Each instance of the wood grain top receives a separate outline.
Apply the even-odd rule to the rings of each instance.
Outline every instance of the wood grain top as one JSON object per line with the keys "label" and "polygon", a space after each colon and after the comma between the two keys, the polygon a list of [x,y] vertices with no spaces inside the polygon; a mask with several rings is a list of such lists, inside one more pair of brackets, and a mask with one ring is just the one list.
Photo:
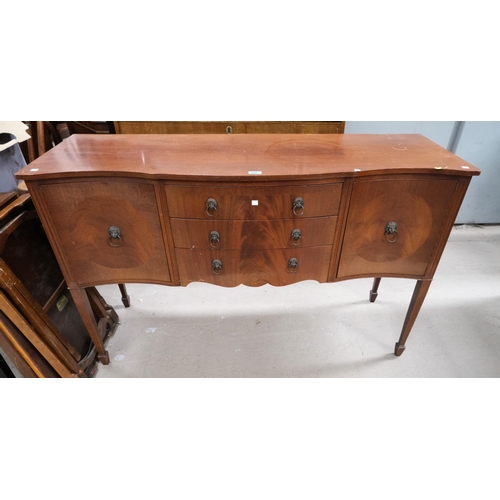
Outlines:
{"label": "wood grain top", "polygon": [[115,176],[127,176],[148,178],[218,180],[256,181],[289,178],[325,178],[335,176],[360,176],[390,171],[394,173],[429,173],[471,176],[479,174],[481,170],[420,135],[401,135],[349,134],[345,135],[299,134],[211,135],[175,135],[171,134],[153,135],[82,135],[73,135],[15,174],[18,179],[31,180],[72,177]]}

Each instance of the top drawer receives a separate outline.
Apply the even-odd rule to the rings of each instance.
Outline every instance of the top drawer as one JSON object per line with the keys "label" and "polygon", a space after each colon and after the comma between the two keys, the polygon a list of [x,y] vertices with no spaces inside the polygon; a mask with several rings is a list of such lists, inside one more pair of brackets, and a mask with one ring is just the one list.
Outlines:
{"label": "top drawer", "polygon": [[241,219],[252,220],[290,219],[304,217],[316,217],[337,215],[340,199],[342,183],[337,184],[294,186],[239,186],[235,187],[205,186],[177,186],[165,185],[169,213],[170,217],[179,218],[206,219]]}

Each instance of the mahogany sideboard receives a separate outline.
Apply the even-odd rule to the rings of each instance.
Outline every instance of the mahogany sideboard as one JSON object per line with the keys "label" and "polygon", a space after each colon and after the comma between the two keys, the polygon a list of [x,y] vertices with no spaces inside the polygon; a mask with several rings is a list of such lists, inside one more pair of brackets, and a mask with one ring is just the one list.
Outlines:
{"label": "mahogany sideboard", "polygon": [[369,301],[375,301],[381,277],[399,277],[417,280],[402,331],[394,352],[400,356],[427,292],[472,176],[481,173],[477,168],[420,135],[346,135],[300,134],[209,135],[73,135],[20,171],[16,177],[25,180],[75,302],[104,365],[110,362],[84,288],[102,284],[145,283],[181,286],[197,281],[230,287],[242,284],[256,287],[267,283],[277,286],[313,279],[321,283],[363,277],[375,278]]}

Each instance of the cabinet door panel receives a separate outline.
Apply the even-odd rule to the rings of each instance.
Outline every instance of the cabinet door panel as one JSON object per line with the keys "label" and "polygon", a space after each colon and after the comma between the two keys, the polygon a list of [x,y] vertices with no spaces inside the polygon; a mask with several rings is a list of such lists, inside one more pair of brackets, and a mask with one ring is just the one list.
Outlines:
{"label": "cabinet door panel", "polygon": [[[138,282],[166,283],[171,282],[153,184],[133,181],[125,182],[100,181],[98,182],[80,182],[42,185],[41,190],[44,201],[52,216],[52,220],[60,240],[73,277],[79,285],[86,285],[110,282]],[[109,229],[114,226],[121,232],[120,238],[110,238]]]}
{"label": "cabinet door panel", "polygon": [[[376,275],[420,277],[425,275],[427,266],[447,215],[457,184],[455,180],[411,179],[402,180],[382,180],[358,181],[354,184],[338,273],[339,278]],[[396,223],[396,233],[386,235],[386,225],[391,222]]]}

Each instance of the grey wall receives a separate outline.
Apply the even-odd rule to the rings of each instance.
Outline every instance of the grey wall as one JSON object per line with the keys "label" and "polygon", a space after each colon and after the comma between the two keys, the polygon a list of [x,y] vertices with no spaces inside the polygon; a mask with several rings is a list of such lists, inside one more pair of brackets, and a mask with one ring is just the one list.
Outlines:
{"label": "grey wall", "polygon": [[466,196],[457,218],[457,222],[484,223],[500,223],[500,122],[465,122],[464,127],[456,151],[457,155],[481,169],[481,175],[472,179]]}
{"label": "grey wall", "polygon": [[[455,152],[460,157],[482,170],[480,177],[473,177],[469,188],[455,223],[500,223],[500,122],[472,122],[465,122]],[[421,134],[443,147],[447,148],[456,122],[451,121],[407,122],[396,121],[364,122],[353,121],[345,124],[345,133],[416,133]]]}

